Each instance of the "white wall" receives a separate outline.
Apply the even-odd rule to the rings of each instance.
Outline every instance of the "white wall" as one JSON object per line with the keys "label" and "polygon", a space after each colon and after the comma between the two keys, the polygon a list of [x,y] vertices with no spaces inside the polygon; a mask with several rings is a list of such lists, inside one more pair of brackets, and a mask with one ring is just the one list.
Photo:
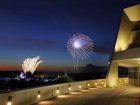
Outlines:
{"label": "white wall", "polygon": [[[46,86],[35,88],[23,90],[12,92],[1,94],[0,95],[0,105],[7,105],[8,97],[9,96],[13,97],[12,98],[12,105],[28,105],[39,102],[40,101],[55,97],[59,95],[60,94],[66,94],[70,93],[69,89],[67,88],[71,87],[71,91],[79,91],[83,89],[88,89],[88,87],[89,89],[88,84],[92,85],[89,87],[96,87],[96,85],[99,86],[105,86],[106,82],[106,80],[104,79],[101,79],[97,80],[92,80],[76,82],[67,83],[54,85],[48,86]],[[39,90],[40,92],[41,97],[39,98],[37,98],[38,92]],[[59,89],[59,94],[56,93],[56,90]],[[81,89],[80,90],[79,85],[81,85]]]}

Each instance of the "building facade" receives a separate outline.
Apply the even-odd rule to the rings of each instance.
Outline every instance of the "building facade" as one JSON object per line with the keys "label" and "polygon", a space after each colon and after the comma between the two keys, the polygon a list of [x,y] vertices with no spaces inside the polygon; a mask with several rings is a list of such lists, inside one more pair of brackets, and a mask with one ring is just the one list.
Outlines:
{"label": "building facade", "polygon": [[116,38],[116,40],[109,64],[109,68],[107,76],[107,86],[110,87],[115,87],[117,86],[118,76],[118,68],[119,66],[123,67],[127,67],[129,70],[129,83],[138,86],[140,86],[140,69],[139,71],[140,63],[140,4],[138,5],[133,6],[123,9],[121,20],[118,32]]}

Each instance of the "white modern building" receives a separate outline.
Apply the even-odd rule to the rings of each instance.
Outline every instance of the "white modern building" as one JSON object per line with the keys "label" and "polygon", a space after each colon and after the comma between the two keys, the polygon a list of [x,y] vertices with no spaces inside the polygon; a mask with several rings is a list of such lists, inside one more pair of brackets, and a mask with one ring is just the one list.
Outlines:
{"label": "white modern building", "polygon": [[115,41],[114,49],[111,56],[108,73],[107,76],[107,86],[110,87],[116,87],[118,82],[118,68],[119,66],[123,67],[127,67],[129,70],[129,83],[135,85],[140,86],[140,69],[139,71],[140,63],[140,4],[138,5],[133,6],[123,9],[123,10],[120,24],[116,38],[116,43]]}

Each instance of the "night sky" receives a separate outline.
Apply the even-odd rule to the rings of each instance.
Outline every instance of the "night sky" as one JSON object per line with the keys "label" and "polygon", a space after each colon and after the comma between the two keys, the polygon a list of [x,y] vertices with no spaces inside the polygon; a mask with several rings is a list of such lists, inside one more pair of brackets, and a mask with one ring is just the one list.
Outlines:
{"label": "night sky", "polygon": [[72,67],[72,59],[71,55],[67,52],[66,45],[68,38],[75,33],[82,33],[89,36],[94,42],[95,46],[95,52],[90,58],[80,62],[80,66],[84,66],[89,63],[102,66],[107,66],[108,59],[112,49],[117,32],[120,20],[122,9],[129,6],[140,3],[140,0],[0,0],[0,70],[17,70],[21,69],[21,64],[24,59],[30,57],[40,56],[44,62],[37,69],[48,70],[69,70],[64,68]]}

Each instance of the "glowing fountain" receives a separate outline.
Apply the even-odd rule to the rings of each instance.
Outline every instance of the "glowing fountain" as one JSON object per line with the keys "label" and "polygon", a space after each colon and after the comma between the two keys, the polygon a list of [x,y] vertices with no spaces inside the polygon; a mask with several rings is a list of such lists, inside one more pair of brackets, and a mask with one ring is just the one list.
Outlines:
{"label": "glowing fountain", "polygon": [[28,72],[31,72],[29,73],[33,74],[39,64],[43,62],[42,59],[41,61],[39,56],[32,58],[28,58],[23,61],[22,68],[25,74]]}
{"label": "glowing fountain", "polygon": [[26,76],[22,71],[19,76],[20,79],[24,79]]}

